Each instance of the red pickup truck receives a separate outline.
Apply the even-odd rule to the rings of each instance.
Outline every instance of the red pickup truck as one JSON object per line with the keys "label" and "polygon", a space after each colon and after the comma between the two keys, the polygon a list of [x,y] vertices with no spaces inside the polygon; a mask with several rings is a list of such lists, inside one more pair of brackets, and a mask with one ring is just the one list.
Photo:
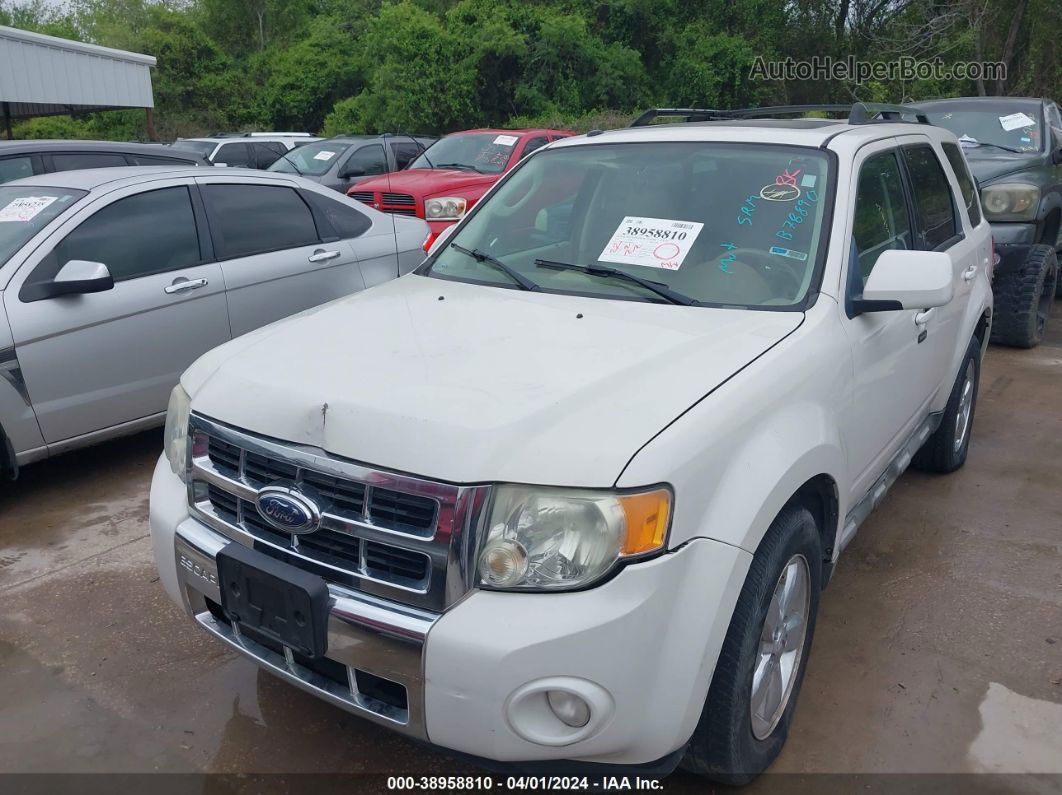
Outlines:
{"label": "red pickup truck", "polygon": [[570,131],[538,129],[521,130],[477,129],[450,134],[440,139],[413,161],[403,171],[385,174],[360,182],[348,191],[347,195],[384,212],[420,217],[428,221],[432,233],[428,244],[444,229],[459,220],[498,179],[525,156],[556,139],[573,135]]}

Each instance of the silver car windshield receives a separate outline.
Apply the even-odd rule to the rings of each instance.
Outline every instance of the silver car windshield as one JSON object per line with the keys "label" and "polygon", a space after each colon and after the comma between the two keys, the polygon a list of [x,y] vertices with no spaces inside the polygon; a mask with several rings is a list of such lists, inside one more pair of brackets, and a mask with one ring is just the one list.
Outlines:
{"label": "silver car windshield", "polygon": [[34,186],[9,186],[0,186],[0,265],[6,263],[16,251],[55,218],[79,199],[86,195],[85,191]]}
{"label": "silver car windshield", "polygon": [[[821,150],[801,147],[728,143],[659,143],[594,144],[545,150],[522,163],[433,258],[427,273],[442,278],[529,289],[497,262],[501,262],[540,290],[619,299],[780,309],[802,304],[812,285],[824,245],[823,227],[832,190],[829,160]],[[664,294],[607,271],[614,269],[667,288]]]}

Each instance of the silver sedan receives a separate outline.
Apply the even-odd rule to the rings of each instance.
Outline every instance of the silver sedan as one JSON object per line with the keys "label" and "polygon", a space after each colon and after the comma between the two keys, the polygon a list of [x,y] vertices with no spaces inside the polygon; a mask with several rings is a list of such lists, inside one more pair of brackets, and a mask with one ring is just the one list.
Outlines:
{"label": "silver sedan", "polygon": [[423,220],[384,214],[296,176],[241,170],[204,174],[204,170],[133,167],[73,171],[36,176],[0,185],[0,332],[0,465],[11,475],[24,463],[162,422],[169,393],[182,371],[205,351],[269,322],[398,277],[420,263],[428,228]]}

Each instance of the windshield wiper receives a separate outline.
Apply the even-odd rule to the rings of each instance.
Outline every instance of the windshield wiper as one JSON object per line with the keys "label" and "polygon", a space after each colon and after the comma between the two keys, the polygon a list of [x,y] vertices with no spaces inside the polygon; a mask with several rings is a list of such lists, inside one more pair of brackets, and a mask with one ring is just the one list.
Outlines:
{"label": "windshield wiper", "polygon": [[298,175],[303,176],[304,174],[298,167],[295,162],[291,159],[287,153],[283,155],[280,158],[289,163]]}
{"label": "windshield wiper", "polygon": [[447,163],[445,164],[439,164],[433,167],[436,168],[449,168],[461,170],[471,170],[477,173],[486,173],[475,166],[467,164],[455,163]]}
{"label": "windshield wiper", "polygon": [[985,142],[977,141],[974,145],[978,147],[988,146],[1014,153],[1023,153],[1022,150],[999,144],[990,142]]}
{"label": "windshield wiper", "polygon": [[687,306],[698,305],[697,300],[672,290],[664,284],[648,280],[625,271],[604,266],[592,265],[585,266],[550,260],[536,259],[533,263],[538,266],[560,269],[573,270],[594,276],[603,277],[615,277],[638,285],[664,298],[670,303]]}
{"label": "windshield wiper", "polygon": [[523,290],[534,291],[540,291],[540,286],[500,260],[489,254],[476,249],[469,249],[455,243],[451,243],[450,247],[480,262],[484,262],[493,265],[506,274]]}

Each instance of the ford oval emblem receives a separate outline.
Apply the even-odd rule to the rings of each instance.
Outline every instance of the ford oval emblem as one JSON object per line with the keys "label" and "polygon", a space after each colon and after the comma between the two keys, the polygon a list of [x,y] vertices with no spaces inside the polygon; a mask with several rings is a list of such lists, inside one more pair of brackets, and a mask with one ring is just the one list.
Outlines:
{"label": "ford oval emblem", "polygon": [[319,508],[315,503],[295,488],[281,485],[269,485],[258,491],[255,501],[258,511],[264,520],[274,527],[283,532],[296,535],[312,533],[319,529],[321,517]]}

